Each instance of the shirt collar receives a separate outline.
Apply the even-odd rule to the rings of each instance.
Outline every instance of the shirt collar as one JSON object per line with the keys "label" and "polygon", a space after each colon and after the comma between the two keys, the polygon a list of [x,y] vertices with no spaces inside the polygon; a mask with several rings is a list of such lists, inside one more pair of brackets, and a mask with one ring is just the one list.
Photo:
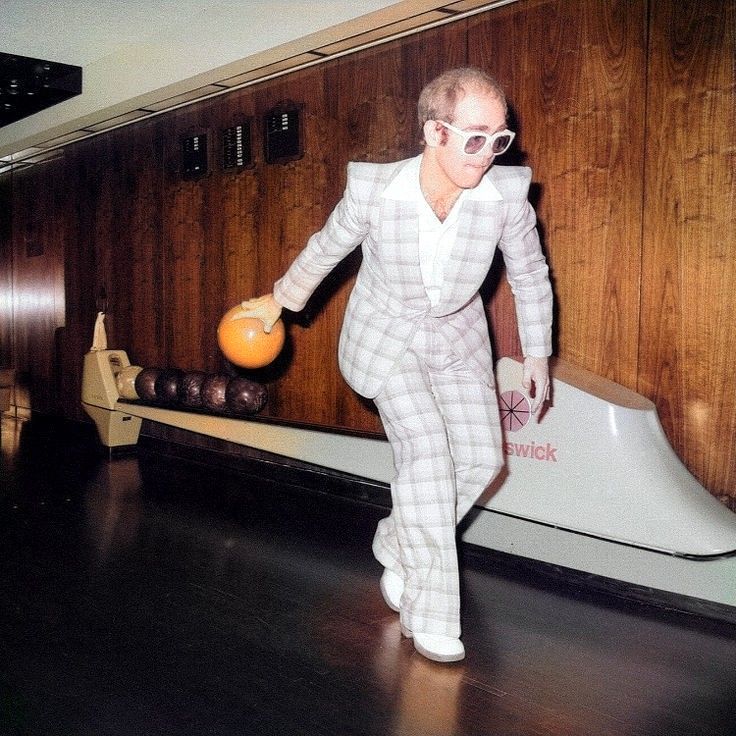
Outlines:
{"label": "shirt collar", "polygon": [[[422,153],[418,156],[407,160],[387,186],[382,195],[386,198],[403,201],[416,201],[422,195],[419,183],[419,173],[422,157]],[[502,201],[503,197],[487,175],[484,175],[478,185],[471,189],[465,190],[465,198],[477,201]]]}

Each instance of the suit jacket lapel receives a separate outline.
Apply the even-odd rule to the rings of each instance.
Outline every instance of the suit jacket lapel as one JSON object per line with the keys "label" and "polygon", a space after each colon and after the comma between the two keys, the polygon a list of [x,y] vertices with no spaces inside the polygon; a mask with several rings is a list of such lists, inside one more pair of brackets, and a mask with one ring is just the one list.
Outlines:
{"label": "suit jacket lapel", "polygon": [[438,307],[452,303],[457,299],[459,294],[465,294],[477,283],[479,287],[485,277],[493,259],[496,244],[500,236],[501,210],[503,202],[466,199],[462,204],[457,235],[446,264],[442,291]]}
{"label": "suit jacket lapel", "polygon": [[381,205],[381,258],[386,268],[390,268],[392,272],[392,279],[396,279],[403,293],[403,298],[411,300],[428,299],[423,283],[419,258],[419,223],[417,203],[411,200],[383,198]]}

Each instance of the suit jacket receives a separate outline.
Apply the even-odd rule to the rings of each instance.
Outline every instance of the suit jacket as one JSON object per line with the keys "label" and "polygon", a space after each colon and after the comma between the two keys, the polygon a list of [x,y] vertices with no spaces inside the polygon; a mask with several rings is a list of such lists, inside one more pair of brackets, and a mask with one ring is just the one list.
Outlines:
{"label": "suit jacket", "polygon": [[345,193],[321,231],[313,235],[282,278],[274,286],[274,298],[286,308],[299,312],[319,284],[338,262],[361,243],[363,259],[346,310],[339,342],[339,365],[348,384],[361,395],[373,399],[406,350],[421,320],[433,319],[455,353],[492,386],[493,382],[493,363],[484,306],[478,292],[488,272],[497,246],[503,251],[507,276],[514,295],[523,355],[546,356],[551,353],[552,294],[547,269],[536,229],[536,216],[527,199],[532,170],[524,167],[492,167],[486,174],[501,197],[494,201],[469,198],[462,200],[457,237],[450,254],[439,302],[432,307],[425,290],[420,269],[418,246],[418,215],[416,202],[384,196],[386,188],[407,161],[389,164],[349,163]]}

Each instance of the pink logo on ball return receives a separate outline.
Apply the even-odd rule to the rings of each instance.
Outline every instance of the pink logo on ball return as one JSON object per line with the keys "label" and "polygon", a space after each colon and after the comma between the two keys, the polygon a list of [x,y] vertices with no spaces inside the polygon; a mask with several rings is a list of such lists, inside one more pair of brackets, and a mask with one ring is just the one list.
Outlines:
{"label": "pink logo on ball return", "polygon": [[515,432],[523,428],[529,421],[531,414],[531,407],[527,398],[521,393],[515,390],[503,392],[499,398],[499,406],[501,418],[501,423],[504,430],[511,432]]}

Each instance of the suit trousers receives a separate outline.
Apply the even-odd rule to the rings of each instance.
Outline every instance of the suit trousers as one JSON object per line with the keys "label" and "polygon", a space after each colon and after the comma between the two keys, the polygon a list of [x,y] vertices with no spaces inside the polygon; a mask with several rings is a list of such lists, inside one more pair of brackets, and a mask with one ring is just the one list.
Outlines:
{"label": "suit trousers", "polygon": [[422,322],[404,355],[374,400],[393,451],[395,474],[391,484],[392,514],[379,522],[373,543],[373,552],[379,562],[404,579],[404,590],[400,606],[402,623],[413,632],[460,637],[460,605],[456,526],[503,466],[500,419],[495,389],[479,377],[458,358],[431,318]]}

